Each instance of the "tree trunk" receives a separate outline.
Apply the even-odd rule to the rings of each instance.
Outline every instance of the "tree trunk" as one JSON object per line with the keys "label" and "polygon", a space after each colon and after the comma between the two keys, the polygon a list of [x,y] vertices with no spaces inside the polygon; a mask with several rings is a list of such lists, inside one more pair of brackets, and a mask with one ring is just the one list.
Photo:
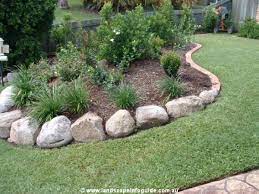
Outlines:
{"label": "tree trunk", "polygon": [[59,7],[62,9],[69,9],[69,7],[68,0],[59,0],[58,3]]}

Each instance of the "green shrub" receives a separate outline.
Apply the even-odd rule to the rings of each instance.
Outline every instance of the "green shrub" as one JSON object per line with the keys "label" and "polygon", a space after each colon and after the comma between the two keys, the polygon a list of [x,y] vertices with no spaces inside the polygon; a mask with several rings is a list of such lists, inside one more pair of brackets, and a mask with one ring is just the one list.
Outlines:
{"label": "green shrub", "polygon": [[62,88],[63,98],[63,105],[65,110],[71,113],[81,113],[86,110],[89,106],[90,102],[90,99],[89,94],[86,87],[85,88],[84,82],[80,79],[76,79],[78,80],[75,80],[71,83],[66,85]]}
{"label": "green shrub", "polygon": [[58,60],[56,65],[57,69],[57,72],[60,77],[62,81],[71,81],[76,79],[82,74],[84,65],[83,64],[83,60],[82,60],[80,51],[70,42],[69,42],[64,49],[63,46],[57,54],[57,56]]}
{"label": "green shrub", "polygon": [[159,82],[160,89],[163,94],[167,95],[167,98],[170,99],[181,96],[183,93],[183,87],[179,80],[170,78],[167,78],[163,79],[163,80]]}
{"label": "green shrub", "polygon": [[8,63],[9,67],[14,67],[22,64],[27,66],[32,62],[39,60],[42,53],[42,48],[41,44],[44,39],[48,36],[49,31],[51,28],[54,17],[54,12],[57,1],[55,0],[37,0],[39,1],[31,0],[17,0],[13,1],[7,0],[0,0],[0,32],[1,36],[10,47],[11,51],[9,55],[8,54],[9,59]]}
{"label": "green shrub", "polygon": [[214,8],[208,7],[210,8],[206,8],[204,11],[204,18],[203,25],[202,25],[205,32],[213,32],[217,22],[217,17],[218,17],[216,13],[215,12]]}
{"label": "green shrub", "polygon": [[74,42],[75,39],[74,34],[71,27],[71,17],[70,15],[66,15],[65,17],[64,15],[63,22],[60,24],[58,24],[54,25],[51,31],[51,35],[52,41],[53,39],[55,43],[58,48],[61,47],[65,47],[68,43],[69,42]]}
{"label": "green shrub", "polygon": [[34,79],[46,83],[54,76],[54,74],[53,70],[52,70],[50,65],[47,60],[47,59],[42,58],[38,63],[34,63],[30,64],[29,68],[28,69],[31,74],[32,74]]}
{"label": "green shrub", "polygon": [[118,108],[125,109],[132,108],[136,105],[137,101],[137,95],[135,91],[132,86],[124,84],[122,84],[117,87],[114,88],[109,91],[110,93],[111,98],[114,103],[115,103]]}
{"label": "green shrub", "polygon": [[170,0],[165,0],[163,4],[159,7],[154,16],[152,16],[148,18],[149,26],[149,32],[154,34],[156,37],[160,37],[162,39],[167,42],[170,42],[173,38],[174,34],[173,36],[172,30],[174,27],[173,12],[173,8],[172,4]]}
{"label": "green shrub", "polygon": [[41,90],[37,95],[37,97],[36,101],[32,104],[32,108],[30,114],[30,115],[42,124],[61,114],[63,110],[63,106],[62,91],[62,87],[59,87],[55,86],[51,88],[46,87]]}
{"label": "green shrub", "polygon": [[107,59],[111,63],[116,65],[122,70],[126,70],[129,66],[130,62],[134,61],[134,60],[143,58],[149,52],[151,47],[150,42],[151,34],[147,31],[148,27],[148,23],[144,14],[144,9],[139,5],[135,10],[131,11],[127,11],[127,13],[123,15],[118,13],[113,19],[106,18],[102,18],[103,21],[101,25],[98,29],[98,36],[101,43],[99,47],[100,51],[98,57],[100,59]]}
{"label": "green shrub", "polygon": [[244,23],[245,24],[241,25],[240,30],[240,36],[243,37],[255,39],[259,39],[259,23],[258,25],[255,19],[247,18]]}
{"label": "green shrub", "polygon": [[191,8],[187,6],[183,6],[183,14],[180,21],[180,25],[179,27],[181,32],[183,32],[186,36],[190,36],[194,34],[195,28],[195,22],[193,17],[192,10]]}
{"label": "green shrub", "polygon": [[171,77],[172,77],[176,78],[177,76],[178,71],[181,65],[181,60],[179,56],[175,53],[174,52],[170,52],[165,54],[161,57],[160,62],[166,73]]}
{"label": "green shrub", "polygon": [[110,71],[108,71],[101,67],[98,66],[94,68],[93,67],[89,67],[88,70],[88,75],[91,79],[93,83],[99,86],[103,86],[109,89],[115,86],[120,84],[123,80],[124,78],[123,74],[119,71],[114,70]]}

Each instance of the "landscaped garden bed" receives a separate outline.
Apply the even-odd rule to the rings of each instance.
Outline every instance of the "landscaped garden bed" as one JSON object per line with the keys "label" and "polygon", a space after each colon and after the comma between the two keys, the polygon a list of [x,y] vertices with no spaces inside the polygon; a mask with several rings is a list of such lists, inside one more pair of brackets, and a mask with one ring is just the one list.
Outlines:
{"label": "landscaped garden bed", "polygon": [[[190,44],[191,37],[195,29],[190,8],[185,7],[183,16],[180,23],[174,23],[172,16],[171,2],[168,0],[159,8],[154,16],[148,18],[144,17],[144,10],[140,5],[134,11],[129,11],[124,15],[119,14],[112,18],[112,3],[105,4],[101,12],[102,24],[96,32],[73,32],[66,23],[55,28],[52,34],[56,41],[58,47],[56,58],[51,60],[51,64],[45,59],[25,67],[21,67],[14,77],[12,84],[1,92],[1,117],[6,119],[2,122],[0,137],[17,144],[34,145],[35,141],[40,148],[51,148],[63,146],[73,141],[78,142],[87,142],[100,141],[112,138],[119,138],[128,136],[142,129],[146,129],[166,124],[180,117],[187,116],[194,112],[201,110],[208,104],[214,102],[220,88],[214,88],[210,74],[194,66],[189,54],[195,51],[198,46]],[[19,109],[14,111],[13,106]]]}

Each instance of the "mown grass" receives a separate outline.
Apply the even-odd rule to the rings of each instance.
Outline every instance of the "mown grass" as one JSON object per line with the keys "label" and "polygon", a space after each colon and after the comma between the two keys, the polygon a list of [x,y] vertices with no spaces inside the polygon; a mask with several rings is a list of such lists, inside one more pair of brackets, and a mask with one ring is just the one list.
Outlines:
{"label": "mown grass", "polygon": [[249,169],[259,167],[259,131],[257,106],[258,98],[259,52],[259,41],[240,38],[235,36],[227,35],[211,35],[196,36],[196,41],[203,44],[204,48],[195,55],[194,59],[203,66],[218,75],[223,85],[223,89],[220,96],[215,104],[211,105],[205,110],[188,117],[179,119],[169,125],[144,131],[128,138],[109,141],[99,143],[71,145],[61,149],[43,150],[27,147],[14,147],[4,141],[0,141],[0,193],[23,193],[27,192],[34,193],[67,193],[78,192],[80,188],[178,188],[183,188]]}
{"label": "mown grass", "polygon": [[61,9],[57,6],[56,10],[55,11],[55,22],[53,23],[59,23],[63,21],[64,16],[69,14],[71,16],[71,20],[74,21],[81,21],[96,18],[100,17],[99,16],[98,14],[88,11],[83,8],[83,4],[81,0],[69,0],[70,9]]}

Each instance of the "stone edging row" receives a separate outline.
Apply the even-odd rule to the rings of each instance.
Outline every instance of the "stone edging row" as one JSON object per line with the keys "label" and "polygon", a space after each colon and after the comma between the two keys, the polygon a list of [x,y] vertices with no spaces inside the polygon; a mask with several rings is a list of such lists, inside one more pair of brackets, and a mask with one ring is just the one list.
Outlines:
{"label": "stone edging row", "polygon": [[59,116],[44,124],[41,127],[36,121],[29,117],[24,117],[20,110],[9,111],[15,105],[12,99],[13,91],[13,86],[10,86],[3,90],[0,95],[0,138],[4,139],[8,139],[8,141],[19,145],[34,145],[35,143],[41,148],[52,148],[64,146],[70,143],[74,140],[78,142],[86,143],[96,141],[101,141],[113,138],[120,138],[128,136],[141,129],[146,129],[163,125],[167,123],[172,119],[187,116],[194,112],[202,110],[209,104],[214,102],[220,91],[221,86],[219,80],[215,75],[193,62],[192,58],[192,54],[201,48],[202,46],[196,43],[196,47],[186,53],[186,60],[192,67],[209,76],[212,86],[210,90],[201,92],[199,96],[189,96],[176,99],[168,102],[164,107],[153,105],[139,107],[136,109],[135,118],[133,118],[128,110],[119,110],[106,121],[104,130],[103,119],[94,113],[88,112],[72,124],[68,118],[64,116]]}

